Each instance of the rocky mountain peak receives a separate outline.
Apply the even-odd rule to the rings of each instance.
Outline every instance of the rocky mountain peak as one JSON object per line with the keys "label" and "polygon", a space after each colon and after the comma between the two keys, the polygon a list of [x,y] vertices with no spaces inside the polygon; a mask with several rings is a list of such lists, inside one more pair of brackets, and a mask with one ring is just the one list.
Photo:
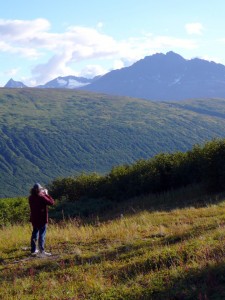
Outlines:
{"label": "rocky mountain peak", "polygon": [[23,82],[17,81],[15,81],[11,78],[6,84],[4,87],[7,88],[23,88],[27,86],[22,83]]}

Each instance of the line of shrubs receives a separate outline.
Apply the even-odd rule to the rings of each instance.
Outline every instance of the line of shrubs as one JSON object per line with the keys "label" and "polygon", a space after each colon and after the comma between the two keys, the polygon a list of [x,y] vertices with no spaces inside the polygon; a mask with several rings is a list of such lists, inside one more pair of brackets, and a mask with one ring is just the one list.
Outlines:
{"label": "line of shrubs", "polygon": [[175,189],[192,184],[202,183],[208,193],[225,191],[225,139],[216,139],[201,145],[196,145],[189,151],[185,152],[165,153],[161,153],[148,160],[140,160],[133,164],[129,165],[123,165],[114,167],[107,175],[101,175],[96,173],[86,174],[82,174],[76,177],[60,178],[56,179],[49,185],[49,189],[53,197],[57,199],[73,202],[84,199],[102,199],[119,202],[126,199],[133,197],[150,193],[160,193],[171,189]]}
{"label": "line of shrubs", "polygon": [[[50,183],[48,187],[51,195],[58,200],[56,206],[50,210],[50,217],[56,221],[65,218],[78,216],[83,217],[98,216],[114,208],[116,204],[127,199],[151,193],[160,193],[181,188],[190,185],[201,184],[207,193],[221,192],[225,191],[225,139],[219,139],[208,142],[204,146],[196,145],[188,152],[163,153],[159,154],[148,160],[140,160],[133,164],[114,167],[108,174],[102,175],[94,173],[88,174],[82,174],[75,177],[61,178],[57,179]],[[29,207],[27,197],[0,199],[0,227],[11,224],[28,222],[29,218]]]}
{"label": "line of shrubs", "polygon": [[29,220],[29,206],[28,201],[26,197],[20,197],[16,198],[4,198],[0,199],[0,227],[18,223],[27,223]]}

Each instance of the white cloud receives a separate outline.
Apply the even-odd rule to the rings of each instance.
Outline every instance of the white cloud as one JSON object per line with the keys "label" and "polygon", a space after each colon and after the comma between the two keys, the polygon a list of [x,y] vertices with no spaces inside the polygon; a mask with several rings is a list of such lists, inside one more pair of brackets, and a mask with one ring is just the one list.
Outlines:
{"label": "white cloud", "polygon": [[112,37],[102,34],[91,28],[74,27],[69,29],[62,37],[57,37],[55,41],[55,47],[54,51],[58,53],[53,56],[47,63],[37,67],[33,70],[35,74],[39,73],[37,80],[52,78],[65,75],[72,74],[72,70],[69,71],[69,65],[87,61],[87,67],[79,71],[76,69],[76,75],[81,76],[86,76],[93,77],[97,75],[101,75],[107,72],[105,68],[95,64],[95,68],[90,67],[87,60],[98,60],[99,64],[104,60],[112,61],[110,69],[118,69],[132,65],[135,62],[145,56],[158,52],[164,52],[176,48],[193,49],[197,47],[196,42],[189,39],[181,39],[165,36],[157,36],[147,35],[140,38],[133,38],[123,41],[115,41]]}
{"label": "white cloud", "polygon": [[97,27],[99,29],[101,29],[103,27],[103,23],[102,22],[98,22]]}
{"label": "white cloud", "polygon": [[3,42],[5,41],[0,41],[0,52],[4,52],[13,54],[17,54],[28,58],[35,58],[39,57],[39,54],[35,48],[31,48],[23,47],[16,46],[9,43]]}
{"label": "white cloud", "polygon": [[186,32],[190,35],[201,35],[203,30],[204,29],[202,24],[197,22],[195,23],[189,23],[185,25]]}
{"label": "white cloud", "polygon": [[166,48],[168,47],[173,49],[176,48],[190,49],[194,49],[198,47],[195,41],[194,40],[177,38],[172,37],[168,36],[159,36],[154,39],[154,44],[158,49],[166,47]]}
{"label": "white cloud", "polygon": [[100,33],[95,29],[91,28],[74,26],[76,27],[70,27],[68,31],[63,35],[63,41],[65,38],[68,44],[69,41],[70,46],[73,50],[73,58],[76,59],[90,58],[103,57],[107,57],[113,55],[118,52],[118,46],[116,41],[111,37],[107,35]]}
{"label": "white cloud", "polygon": [[49,59],[47,63],[40,64],[36,66],[32,69],[32,73],[34,77],[32,81],[36,84],[46,83],[46,82],[59,76],[74,75],[75,75],[73,70],[69,67],[67,66],[67,62],[71,60],[67,53],[64,53],[59,55],[55,55]]}
{"label": "white cloud", "polygon": [[113,65],[113,69],[120,69],[124,67],[125,67],[123,60],[119,59],[118,59],[114,61]]}
{"label": "white cloud", "polygon": [[18,72],[19,72],[20,68],[14,68],[9,70],[8,70],[4,72],[5,75],[11,77],[15,76]]}
{"label": "white cloud", "polygon": [[[146,34],[137,38],[135,37],[120,41],[116,40],[112,37],[97,30],[102,28],[103,24],[99,22],[96,29],[87,27],[75,26],[71,26],[65,29],[63,33],[50,32],[50,24],[48,20],[44,19],[36,19],[28,21],[20,20],[4,20],[0,19],[0,52],[6,52],[23,57],[37,60],[36,66],[33,66],[31,71],[32,77],[29,81],[37,84],[44,83],[56,77],[68,75],[91,76],[101,75],[105,73],[110,69],[116,69],[128,66],[145,56],[150,55],[156,52],[164,52],[169,50],[178,48],[183,49],[193,49],[197,47],[196,42],[190,39],[180,39],[169,36],[155,36],[152,34]],[[193,26],[191,32],[196,32],[202,27]],[[72,66],[76,68],[81,64],[83,68],[73,70]],[[107,62],[107,67],[99,66]],[[86,67],[83,67],[85,61]]]}
{"label": "white cloud", "polygon": [[221,58],[220,58],[216,56],[203,55],[203,56],[200,57],[200,58],[208,61],[212,61],[216,63],[221,63]]}
{"label": "white cloud", "polygon": [[92,78],[99,75],[103,75],[108,72],[108,70],[103,68],[102,66],[98,65],[88,65],[80,71],[78,75],[79,76],[88,78]]}
{"label": "white cloud", "polygon": [[45,19],[38,18],[40,19],[38,19],[33,20],[29,21],[23,20],[6,20],[0,19],[0,37],[3,38],[9,38],[13,40],[20,40],[29,39],[30,37],[35,35],[41,32],[43,32],[47,31],[50,27],[50,23]]}

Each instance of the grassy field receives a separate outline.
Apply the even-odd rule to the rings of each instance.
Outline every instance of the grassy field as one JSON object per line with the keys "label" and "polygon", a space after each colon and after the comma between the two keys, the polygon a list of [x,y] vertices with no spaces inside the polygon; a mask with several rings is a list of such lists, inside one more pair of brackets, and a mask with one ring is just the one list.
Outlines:
{"label": "grassy field", "polygon": [[[139,206],[135,206],[135,201],[129,202],[130,210],[126,207],[117,208],[116,213],[112,218],[104,221],[97,218],[88,223],[78,219],[63,221],[56,224],[53,220],[49,225],[47,234],[46,249],[52,252],[53,256],[49,258],[30,258],[29,253],[29,243],[31,228],[30,224],[3,226],[0,231],[0,299],[60,299],[158,299],[211,299],[225,299],[225,198],[214,200],[202,196],[202,202],[195,206],[190,199],[188,191],[182,190],[175,193],[171,192],[149,200],[150,195],[138,200]],[[154,202],[169,203],[170,198],[179,202],[181,207],[168,209],[165,205],[155,205]],[[153,203],[151,207],[145,204],[149,202]]]}

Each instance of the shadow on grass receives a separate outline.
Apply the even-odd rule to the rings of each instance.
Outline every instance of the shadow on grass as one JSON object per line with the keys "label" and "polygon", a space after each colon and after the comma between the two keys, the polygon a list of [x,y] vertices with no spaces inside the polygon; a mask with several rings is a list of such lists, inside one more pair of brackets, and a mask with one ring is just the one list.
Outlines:
{"label": "shadow on grass", "polygon": [[[121,218],[121,216],[130,216],[143,211],[148,210],[152,212],[157,211],[162,211],[169,212],[175,209],[181,209],[191,207],[199,208],[207,206],[211,204],[217,204],[225,199],[225,193],[209,194],[205,191],[204,187],[200,185],[191,185],[176,190],[172,190],[158,194],[153,194],[145,195],[130,199],[118,202],[116,201],[107,202],[104,209],[104,199],[99,202],[99,199],[92,199],[90,207],[90,199],[82,199],[82,206],[83,210],[78,213],[79,201],[71,202],[64,202],[62,208],[62,203],[52,211],[53,223],[69,220],[79,220],[79,224],[86,224],[97,225],[101,222],[105,222],[116,219]],[[75,213],[73,216],[73,208]],[[54,220],[54,216],[58,217]]]}
{"label": "shadow on grass", "polygon": [[[168,272],[165,271],[163,284],[158,284],[156,282],[149,280],[149,284],[143,283],[139,289],[127,289],[124,291],[118,291],[118,299],[116,289],[115,292],[115,299],[150,300],[160,300],[164,299],[169,300],[220,300],[225,299],[225,261],[212,266],[209,265],[202,269],[194,269],[188,268],[183,272],[174,275],[168,276]],[[71,261],[63,260],[57,262],[47,261],[35,267],[31,267],[24,270],[17,268],[11,278],[3,278],[6,280],[12,281],[16,278],[26,276],[31,276],[35,277],[40,271],[56,271],[67,266],[71,265]],[[103,294],[99,295],[99,299],[107,299],[107,289]],[[117,288],[117,283],[115,282],[113,287]],[[121,278],[121,282],[124,282],[125,278]],[[80,262],[80,264],[84,264],[84,261]],[[78,260],[75,264],[79,265]],[[154,269],[157,273],[158,268]]]}
{"label": "shadow on grass", "polygon": [[145,210],[149,210],[152,212],[158,211],[162,211],[169,212],[176,209],[182,209],[190,207],[199,208],[205,207],[212,204],[218,204],[225,199],[225,193],[208,194],[204,189],[204,187],[199,185],[192,185],[175,190],[171,190],[160,194],[152,194],[143,196],[125,201],[118,205],[118,211],[122,209],[122,212],[130,214],[134,214],[141,211]]}
{"label": "shadow on grass", "polygon": [[[208,266],[201,270],[190,270],[183,274],[181,278],[175,277],[169,281],[165,282],[164,287],[160,290],[155,289],[151,288],[150,289],[146,288],[141,295],[130,295],[135,300],[141,300],[146,299],[151,300],[159,300],[163,299],[170,300],[220,300],[225,299],[225,262],[212,266]],[[129,295],[126,296],[129,298]]]}
{"label": "shadow on grass", "polygon": [[[179,247],[179,243],[185,240],[187,242],[189,239],[196,238],[201,235],[201,231],[196,231],[193,236],[192,232],[183,233],[183,235],[165,236],[150,236],[146,239],[137,241],[134,245],[129,243],[110,249],[96,250],[94,243],[82,245],[86,248],[96,252],[96,254],[82,256],[82,251],[78,255],[74,244],[69,247],[63,243],[64,253],[56,253],[52,256],[44,259],[23,255],[17,257],[17,260],[11,261],[1,261],[2,268],[0,269],[7,272],[0,274],[0,280],[4,280],[13,281],[15,277],[26,277],[32,269],[36,275],[42,272],[52,272],[59,271],[63,266],[63,270],[73,267],[97,265],[96,266],[105,262],[117,261],[122,264],[116,268],[108,271],[120,281],[125,282],[141,274],[145,274],[162,269],[168,269],[172,267],[178,267],[195,260],[194,248],[191,254],[188,247]],[[208,259],[215,259],[217,256],[217,261],[222,259],[225,253],[221,247],[215,247],[207,252]],[[98,245],[102,243],[104,248],[107,244],[107,239],[98,241]],[[216,229],[216,225],[215,227],[206,228],[209,230]],[[59,244],[57,248],[61,248]],[[169,247],[163,248],[165,246]],[[19,266],[14,266],[16,264]]]}

